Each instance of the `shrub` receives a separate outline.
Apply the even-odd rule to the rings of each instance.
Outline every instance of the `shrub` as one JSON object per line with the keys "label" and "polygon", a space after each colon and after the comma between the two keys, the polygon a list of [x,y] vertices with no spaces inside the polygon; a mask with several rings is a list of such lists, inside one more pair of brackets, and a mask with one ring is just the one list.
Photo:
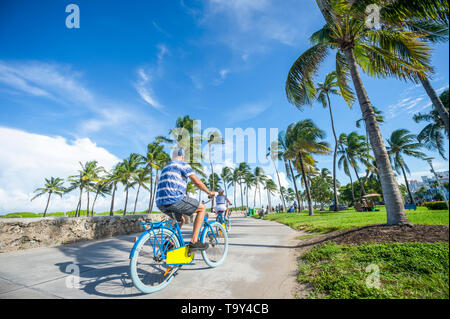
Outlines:
{"label": "shrub", "polygon": [[442,210],[447,209],[447,206],[445,201],[435,201],[433,202],[425,202],[425,205],[428,209],[433,210]]}

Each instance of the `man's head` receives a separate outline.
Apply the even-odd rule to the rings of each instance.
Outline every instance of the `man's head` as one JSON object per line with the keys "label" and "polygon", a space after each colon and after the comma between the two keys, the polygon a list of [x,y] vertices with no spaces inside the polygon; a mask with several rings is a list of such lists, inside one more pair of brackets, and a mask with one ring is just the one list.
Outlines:
{"label": "man's head", "polygon": [[185,152],[184,151],[182,148],[176,148],[172,153],[172,160],[175,160],[184,161]]}
{"label": "man's head", "polygon": [[218,191],[219,195],[223,195],[224,193],[224,191],[221,187]]}

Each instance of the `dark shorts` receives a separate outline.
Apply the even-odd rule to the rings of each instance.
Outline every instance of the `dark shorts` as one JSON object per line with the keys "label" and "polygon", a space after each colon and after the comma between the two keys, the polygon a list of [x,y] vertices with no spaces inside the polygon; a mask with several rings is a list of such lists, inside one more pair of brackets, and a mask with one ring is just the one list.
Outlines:
{"label": "dark shorts", "polygon": [[158,206],[159,210],[167,215],[172,218],[176,218],[177,221],[181,221],[183,215],[189,216],[193,215],[199,206],[199,202],[196,199],[188,197],[184,197],[182,200],[173,204],[167,205]]}

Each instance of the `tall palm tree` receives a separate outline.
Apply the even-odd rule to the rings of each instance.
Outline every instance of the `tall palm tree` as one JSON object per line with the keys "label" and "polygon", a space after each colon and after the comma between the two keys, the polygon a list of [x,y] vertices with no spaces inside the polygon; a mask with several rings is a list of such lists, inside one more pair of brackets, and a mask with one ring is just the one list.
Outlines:
{"label": "tall palm tree", "polygon": [[260,167],[258,166],[254,168],[253,177],[255,188],[254,205],[256,208],[256,200],[255,202],[256,196],[256,192],[258,191],[259,193],[260,207],[262,207],[261,196],[261,192],[260,185],[263,185],[266,180],[267,180],[267,176],[265,175],[264,170]]}
{"label": "tall palm tree", "polygon": [[139,171],[138,168],[139,163],[142,161],[142,156],[136,153],[132,153],[129,157],[123,160],[120,167],[120,182],[124,185],[126,194],[125,203],[124,208],[123,215],[126,215],[127,211],[128,195],[130,187],[134,188],[134,181]]}
{"label": "tall palm tree", "polygon": [[360,196],[359,200],[361,201],[361,196],[365,195],[365,191],[364,184],[361,179],[358,173],[359,169],[358,161],[367,167],[369,166],[369,161],[372,157],[367,153],[367,148],[364,136],[360,135],[356,132],[351,132],[347,137],[344,144],[346,155],[351,166],[354,170],[356,176],[360,185]]}
{"label": "tall palm tree", "polygon": [[93,189],[95,192],[95,196],[92,205],[91,209],[92,215],[93,216],[95,211],[94,210],[95,204],[97,199],[99,195],[105,199],[106,195],[110,195],[111,194],[112,186],[111,182],[107,177],[102,177],[98,179],[95,183],[93,187]]}
{"label": "tall palm tree", "polygon": [[111,184],[112,186],[112,193],[110,209],[110,214],[108,215],[112,216],[114,215],[114,211],[115,195],[117,188],[117,184],[121,181],[122,175],[122,162],[120,162],[108,173],[106,177]]}
{"label": "tall palm tree", "polygon": [[52,194],[55,194],[60,196],[61,198],[65,190],[65,189],[63,185],[64,181],[63,179],[59,178],[50,177],[50,179],[45,178],[45,184],[43,188],[37,188],[34,192],[38,192],[32,199],[31,197],[31,201],[42,195],[47,194],[48,194],[48,196],[46,206],[42,217],[46,217],[46,215],[50,200]]}
{"label": "tall palm tree", "polygon": [[350,169],[350,162],[346,147],[345,146],[347,142],[347,134],[343,133],[341,133],[339,138],[339,142],[338,155],[340,156],[338,161],[338,165],[339,169],[343,169],[345,174],[350,178],[351,187],[352,195],[352,204],[355,205],[356,201],[355,196],[353,182]]}
{"label": "tall palm tree", "polygon": [[[241,199],[241,207],[245,207],[244,203],[244,199],[242,185],[242,184],[247,182],[247,178],[250,172],[250,168],[248,164],[246,162],[242,162],[238,164],[238,168],[234,171],[237,171],[237,176],[236,174],[237,179],[237,183],[238,183],[240,187]],[[248,211],[248,199],[247,202],[246,211]]]}
{"label": "tall palm tree", "polygon": [[[224,139],[220,136],[220,132],[216,131],[213,131],[208,134],[207,140],[208,148],[209,158],[211,173],[210,177],[212,177],[211,184],[211,189],[215,190],[215,181],[214,179],[217,174],[214,174],[214,167],[213,167],[211,151],[212,145],[219,144],[224,144]],[[214,207],[215,197],[211,197],[211,211],[212,211]],[[218,185],[219,181],[217,181]]]}
{"label": "tall palm tree", "polygon": [[[448,133],[445,129],[445,124],[435,108],[427,113],[418,113],[413,116],[413,120],[417,123],[424,121],[429,123],[421,130],[417,137],[419,142],[423,144],[426,149],[435,151],[436,149],[442,157],[447,160],[444,147],[445,143],[445,135],[448,140]],[[447,110],[449,109],[448,100],[449,89],[447,89],[440,95],[440,99],[444,105]]]}
{"label": "tall palm tree", "polygon": [[[268,153],[265,155],[270,157],[272,160],[275,170],[277,177],[278,185],[281,190],[281,184],[278,170],[277,165],[275,162],[282,159],[282,154],[283,153],[279,152],[278,141],[273,141],[268,149]],[[286,205],[284,197],[282,192],[280,191],[281,202],[283,206],[283,211],[286,207]]]}
{"label": "tall palm tree", "polygon": [[300,199],[299,195],[296,181],[292,166],[292,161],[295,157],[295,156],[289,148],[289,143],[292,143],[292,139],[290,142],[288,139],[287,132],[283,131],[279,133],[278,138],[278,151],[284,160],[285,161],[286,173],[287,177],[291,179],[293,182],[298,204],[300,203]]}
{"label": "tall palm tree", "polygon": [[338,145],[338,138],[335,129],[332,108],[329,95],[332,94],[346,96],[350,107],[353,102],[353,94],[346,84],[340,85],[337,79],[337,72],[331,72],[326,75],[324,82],[318,83],[317,90],[317,100],[321,102],[322,106],[329,109],[332,130],[335,141],[335,146],[333,156],[333,182],[334,202],[335,204],[334,209],[336,212],[339,211],[338,198],[337,194],[336,173],[336,165]]}
{"label": "tall palm tree", "polygon": [[171,160],[170,155],[163,151],[161,151],[156,158],[155,163],[156,167],[155,178],[153,189],[153,194],[151,191],[150,194],[150,199],[148,213],[151,213],[154,205],[156,194],[157,185],[159,180],[159,176],[160,172]]}
{"label": "tall palm tree", "polygon": [[175,128],[169,130],[169,137],[159,136],[155,138],[156,142],[161,143],[167,143],[183,149],[185,152],[185,159],[196,173],[203,177],[206,177],[201,162],[203,158],[203,154],[201,152],[201,145],[203,138],[200,130],[195,126],[195,120],[186,115],[186,116],[177,118]]}
{"label": "tall palm tree", "polygon": [[[380,8],[380,20],[383,24],[382,29],[386,31],[396,30],[402,30],[405,32],[413,32],[417,33],[422,41],[433,44],[448,41],[449,9],[449,5],[448,1],[442,0],[423,0],[419,1],[401,0],[394,1],[378,0],[361,0],[355,6],[355,11],[364,11],[367,4],[378,4]],[[412,80],[416,83],[420,82],[424,88],[432,103],[436,112],[444,124],[444,130],[449,134],[449,113],[431,85],[429,78],[433,73],[433,69],[429,68],[417,74]],[[384,48],[389,49],[389,43],[381,43]]]}
{"label": "tall palm tree", "polygon": [[164,151],[163,150],[164,146],[156,142],[147,144],[147,150],[146,155],[142,157],[142,164],[144,164],[149,173],[149,178],[150,182],[149,187],[149,204],[148,211],[151,212],[151,208],[153,191],[153,174],[154,170],[158,170],[162,168],[158,164],[158,159]]}
{"label": "tall palm tree", "polygon": [[87,195],[87,203],[86,216],[89,216],[89,212],[90,192],[92,189],[93,183],[97,181],[99,178],[99,173],[104,172],[104,168],[100,166],[97,166],[97,161],[93,160],[95,161],[89,161],[82,165],[82,169],[80,172],[82,176],[82,180],[83,180],[85,184],[85,188]]}
{"label": "tall palm tree", "polygon": [[140,190],[141,186],[142,187],[146,190],[150,191],[146,184],[152,185],[152,181],[150,176],[149,173],[149,169],[147,168],[138,168],[136,172],[137,174],[133,177],[136,184],[138,184],[138,187],[135,200],[133,212],[133,216],[136,212],[136,208]]}
{"label": "tall palm tree", "polygon": [[327,24],[320,30],[314,33],[311,38],[313,46],[307,50],[298,58],[290,69],[286,83],[286,92],[289,101],[294,104],[310,97],[310,89],[313,83],[312,79],[331,48],[337,50],[336,59],[336,73],[340,85],[344,85],[351,77],[365,123],[368,129],[369,137],[375,157],[380,176],[387,213],[387,221],[388,225],[409,223],[406,216],[401,194],[397,183],[371,103],[363,83],[358,67],[370,75],[382,77],[395,76],[402,79],[417,79],[418,74],[429,71],[430,48],[420,40],[420,34],[412,31],[407,33],[400,30],[370,30],[365,24],[365,14],[352,9],[352,3],[341,0],[330,1],[326,0],[316,0]]}
{"label": "tall palm tree", "polygon": [[412,204],[416,202],[415,201],[410,190],[409,185],[406,174],[407,171],[409,174],[409,169],[404,160],[402,154],[418,158],[424,159],[427,155],[423,153],[418,150],[423,146],[417,141],[417,136],[411,133],[405,129],[400,129],[393,131],[390,137],[387,141],[388,145],[388,153],[392,162],[394,167],[398,173],[402,172],[410,199]]}
{"label": "tall palm tree", "polygon": [[271,195],[274,195],[278,190],[277,186],[274,181],[270,178],[267,178],[264,183],[264,188],[267,192],[269,208],[269,211],[272,211],[272,208]]}
{"label": "tall palm tree", "polygon": [[231,168],[226,166],[224,166],[220,174],[220,178],[222,179],[225,192],[225,196],[228,197],[228,188],[233,181],[233,173]]}
{"label": "tall palm tree", "polygon": [[[294,154],[298,161],[305,186],[307,196],[309,213],[310,216],[314,215],[310,190],[305,168],[305,160],[313,154],[329,154],[330,150],[327,142],[319,141],[325,137],[325,132],[317,127],[315,125],[311,120],[307,119],[290,125],[289,126],[286,132],[286,138],[288,150],[289,153]],[[300,204],[300,200],[298,198],[298,204]],[[296,189],[296,194],[298,197],[298,193]]]}

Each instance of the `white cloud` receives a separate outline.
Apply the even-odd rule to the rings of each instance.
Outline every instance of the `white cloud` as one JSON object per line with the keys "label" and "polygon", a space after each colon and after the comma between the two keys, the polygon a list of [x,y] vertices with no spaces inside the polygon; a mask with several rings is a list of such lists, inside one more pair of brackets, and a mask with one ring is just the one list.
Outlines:
{"label": "white cloud", "polygon": [[[114,155],[100,147],[87,138],[77,139],[73,141],[69,141],[59,136],[52,137],[4,127],[0,127],[0,148],[2,152],[0,159],[0,165],[2,169],[0,173],[0,213],[19,211],[30,211],[41,212],[45,206],[46,198],[41,197],[31,202],[30,200],[33,196],[33,191],[44,184],[44,178],[55,177],[66,178],[71,175],[75,175],[80,167],[79,161],[84,162],[97,159],[99,165],[109,170],[120,160]],[[60,197],[55,197],[50,206],[50,211],[65,211],[74,209],[79,195],[73,193]],[[98,208],[102,208],[100,201]]]}
{"label": "white cloud", "polygon": [[263,113],[267,109],[271,106],[271,102],[267,101],[259,101],[257,102],[250,102],[235,108],[226,113],[225,118],[228,124],[232,124],[238,122],[240,122],[254,118]]}

